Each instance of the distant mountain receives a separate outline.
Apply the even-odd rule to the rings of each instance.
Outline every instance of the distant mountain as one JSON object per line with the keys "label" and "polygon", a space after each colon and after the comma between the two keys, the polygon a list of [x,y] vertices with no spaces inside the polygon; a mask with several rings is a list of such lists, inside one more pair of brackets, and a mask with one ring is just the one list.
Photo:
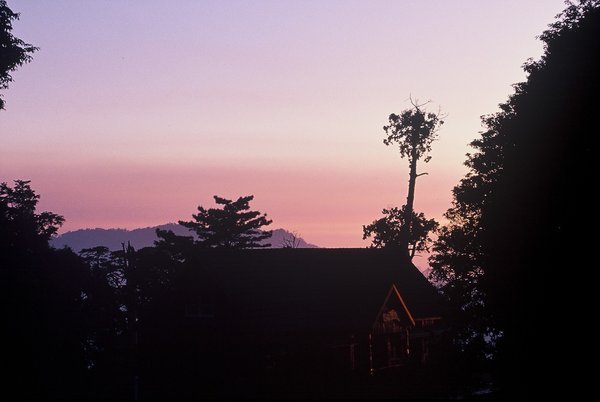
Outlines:
{"label": "distant mountain", "polygon": [[[123,243],[130,242],[133,247],[137,249],[153,245],[156,238],[156,229],[171,230],[177,235],[188,236],[192,234],[188,229],[178,224],[171,223],[168,224],[131,230],[121,229],[103,229],[99,228],[91,229],[83,229],[67,232],[50,241],[50,244],[56,248],[61,248],[67,246],[77,252],[84,248],[88,248],[98,246],[105,246],[112,250],[117,250],[121,249]],[[294,234],[284,229],[274,229],[272,237],[263,243],[270,243],[272,248],[282,248],[286,239],[291,239]],[[307,243],[303,238],[296,238],[297,248],[317,248],[318,246]]]}

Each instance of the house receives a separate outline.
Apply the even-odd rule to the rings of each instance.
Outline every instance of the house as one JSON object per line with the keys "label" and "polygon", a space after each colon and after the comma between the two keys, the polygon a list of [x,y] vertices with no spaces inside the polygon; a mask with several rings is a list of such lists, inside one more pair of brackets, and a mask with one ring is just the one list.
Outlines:
{"label": "house", "polygon": [[293,384],[304,384],[317,382],[330,384],[358,376],[372,376],[389,369],[425,365],[430,357],[430,346],[443,331],[441,302],[437,291],[411,262],[405,261],[394,251],[382,249],[281,249],[235,250],[205,249],[197,252],[173,284],[175,290],[170,301],[171,309],[151,325],[150,332],[159,328],[164,331],[161,341],[149,334],[146,339],[156,339],[152,345],[171,343],[179,352],[169,353],[189,360],[179,365],[196,368],[183,371],[202,373],[186,380],[186,384],[200,376],[210,383],[233,384],[228,390],[244,389],[243,393],[226,396],[265,395],[265,388],[279,387],[289,393]]}

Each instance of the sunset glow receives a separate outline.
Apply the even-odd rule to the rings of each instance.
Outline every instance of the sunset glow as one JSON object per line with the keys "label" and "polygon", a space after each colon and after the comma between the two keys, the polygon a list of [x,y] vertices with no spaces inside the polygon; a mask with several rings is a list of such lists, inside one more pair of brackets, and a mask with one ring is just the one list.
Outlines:
{"label": "sunset glow", "polygon": [[432,161],[418,170],[430,173],[417,182],[415,209],[439,220],[450,205],[452,188],[465,173],[463,164],[469,143],[481,129],[479,116],[493,113],[512,91],[511,85],[526,78],[519,65],[542,54],[542,45],[535,38],[564,6],[563,0],[460,2],[424,1],[137,1],[115,2],[69,1],[8,1],[21,18],[14,26],[15,35],[40,48],[32,62],[16,71],[10,89],[5,91],[6,111],[0,111],[0,181],[27,179],[42,197],[40,207],[66,216],[62,231],[96,227],[137,228],[188,219],[199,204],[213,207],[212,196],[255,195],[252,207],[273,218],[273,226],[297,231],[305,240],[323,247],[363,247],[362,226],[379,217],[382,208],[405,203],[408,166],[393,147],[383,146],[383,127],[389,114],[409,107],[408,95],[431,101],[431,109],[448,114],[439,139],[433,146]]}

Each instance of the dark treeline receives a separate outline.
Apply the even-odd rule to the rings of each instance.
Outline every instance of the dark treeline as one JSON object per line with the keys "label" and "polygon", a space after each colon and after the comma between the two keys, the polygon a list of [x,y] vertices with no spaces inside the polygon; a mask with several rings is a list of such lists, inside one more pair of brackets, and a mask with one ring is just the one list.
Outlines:
{"label": "dark treeline", "polygon": [[94,304],[103,305],[102,297],[106,297],[98,283],[92,280],[92,273],[86,265],[84,260],[69,250],[56,250],[48,247],[48,241],[63,221],[62,217],[49,212],[35,213],[38,197],[30,188],[28,182],[17,181],[13,188],[4,183],[0,185],[0,304],[5,322],[3,333],[3,360],[6,368],[2,377],[3,387],[7,394],[24,398],[59,397],[75,397],[82,394],[88,362],[85,345],[91,334],[93,327],[103,327],[102,314],[87,314]]}
{"label": "dark treeline", "polygon": [[481,365],[490,363],[504,397],[523,398],[528,390],[531,398],[546,392],[555,394],[568,377],[566,370],[576,366],[573,361],[571,324],[561,320],[559,311],[579,311],[583,303],[578,294],[585,295],[586,274],[578,270],[589,265],[587,244],[591,244],[589,214],[593,212],[593,140],[599,133],[598,119],[600,84],[600,1],[583,1],[568,6],[540,37],[544,45],[544,53],[539,61],[529,60],[522,66],[527,73],[527,81],[514,85],[515,92],[500,107],[502,111],[482,118],[484,130],[470,145],[476,150],[467,157],[468,173],[453,190],[453,206],[445,213],[451,224],[442,229],[430,260],[433,278],[443,283],[442,289],[455,308],[454,322],[464,355],[464,370],[475,373],[481,372]]}
{"label": "dark treeline", "polygon": [[[85,249],[78,255],[69,249],[56,250],[48,246],[48,241],[63,222],[63,218],[53,213],[35,211],[39,198],[27,181],[16,181],[13,186],[3,183],[0,187],[0,246],[1,276],[0,303],[7,325],[3,335],[5,373],[2,378],[3,395],[19,399],[125,399],[210,398],[244,394],[242,390],[224,386],[233,380],[244,382],[242,376],[252,375],[252,348],[236,348],[245,339],[235,339],[236,331],[221,333],[210,328],[200,331],[207,339],[199,339],[197,325],[185,319],[183,308],[186,298],[196,294],[203,298],[214,294],[214,285],[205,277],[198,286],[189,287],[206,262],[198,257],[197,250],[209,247],[203,241],[160,230],[157,245],[136,251],[125,245],[122,251],[112,252],[102,246]],[[262,239],[266,234],[254,231],[268,222],[260,213],[248,210],[251,197],[240,197],[236,202],[216,198],[229,209],[203,209],[189,225],[212,243],[219,242],[221,248],[256,246],[253,239]],[[184,313],[198,315],[198,310]]]}
{"label": "dark treeline", "polygon": [[[560,314],[568,309],[565,300],[576,289],[584,295],[585,273],[575,271],[588,265],[587,234],[594,201],[592,139],[597,134],[600,85],[598,55],[600,51],[600,1],[585,1],[568,7],[540,38],[546,48],[540,60],[526,62],[527,81],[514,85],[515,90],[498,113],[483,117],[484,132],[471,143],[476,152],[467,156],[468,173],[453,190],[453,206],[445,213],[450,223],[439,230],[431,258],[432,274],[452,308],[449,318],[455,349],[447,355],[466,388],[489,383],[495,396],[521,398],[552,391],[566,368],[576,366],[563,360],[571,356],[570,319]],[[211,348],[213,340],[187,339],[187,327],[165,308],[181,299],[192,268],[202,266],[196,250],[204,248],[254,248],[267,235],[259,228],[270,223],[266,216],[248,208],[251,195],[235,201],[214,197],[221,209],[199,209],[192,221],[182,223],[198,235],[195,239],[160,230],[157,245],[139,250],[126,246],[115,252],[99,245],[77,254],[69,249],[54,249],[47,244],[64,220],[60,215],[35,210],[39,199],[26,180],[0,185],[0,303],[4,320],[2,395],[25,399],[124,399],[156,397],[218,397],[219,383],[230,368],[218,366],[217,349]],[[409,198],[406,207],[383,211],[388,216],[364,228],[365,237],[373,235],[380,246],[396,242],[417,251],[425,249],[429,231],[437,225],[421,216],[423,227],[431,227],[411,245],[404,224],[416,216]],[[34,48],[6,34],[1,39],[26,50],[4,69],[7,73],[28,60]],[[15,16],[0,0],[0,13],[5,34]],[[204,374],[201,381],[185,370],[200,360],[204,366],[195,370]],[[549,353],[560,354],[561,364],[548,365]],[[11,76],[0,76],[0,89],[6,88]],[[140,380],[151,393],[138,395]],[[414,188],[416,162],[409,181]],[[181,362],[181,356],[189,356],[190,362]]]}
{"label": "dark treeline", "polygon": [[[124,243],[122,251],[112,251],[103,246],[84,249],[78,255],[70,249],[54,249],[47,244],[65,219],[53,213],[35,211],[39,198],[27,181],[17,180],[12,187],[5,182],[0,185],[0,260],[2,264],[0,298],[3,316],[9,325],[4,334],[5,352],[2,359],[8,369],[2,379],[4,394],[18,399],[89,399],[132,399],[140,396],[140,378],[144,379],[144,397],[215,397],[223,390],[216,385],[217,364],[224,359],[211,358],[215,354],[214,344],[191,337],[182,312],[191,271],[200,271],[203,264],[196,255],[199,249],[214,248],[231,249],[264,247],[260,242],[271,234],[259,229],[271,223],[264,214],[250,210],[251,195],[234,201],[214,196],[221,208],[200,209],[193,221],[184,222],[201,237],[196,238],[176,235],[172,232],[158,229],[156,246],[137,250]],[[189,292],[211,293],[200,285]]]}
{"label": "dark treeline", "polygon": [[[361,369],[349,370],[346,360],[339,360],[338,327],[345,328],[354,316],[365,316],[371,326],[391,281],[370,297],[362,294],[389,273],[391,278],[397,276],[396,254],[365,254],[363,250],[346,250],[346,262],[335,270],[329,269],[340,250],[319,250],[321,257],[305,253],[314,250],[257,250],[247,254],[241,253],[257,247],[266,234],[260,228],[270,222],[265,215],[250,209],[248,196],[235,201],[214,197],[223,208],[201,208],[189,225],[199,237],[178,236],[169,231],[159,231],[156,246],[136,250],[125,244],[119,252],[101,246],[85,249],[78,254],[67,248],[58,250],[48,246],[48,241],[64,220],[54,213],[35,211],[39,197],[26,181],[16,181],[13,186],[3,183],[0,190],[2,285],[0,302],[10,329],[5,332],[3,363],[10,368],[2,379],[3,394],[18,399],[180,399],[380,397],[455,395],[463,390],[454,384],[446,366],[432,365],[421,371],[416,359],[399,379],[393,373],[370,377],[366,348],[357,350]],[[437,293],[416,269],[402,274],[420,294]],[[431,344],[432,354],[444,347],[444,341]],[[371,277],[369,263],[382,267]],[[354,255],[364,260],[357,267]]]}

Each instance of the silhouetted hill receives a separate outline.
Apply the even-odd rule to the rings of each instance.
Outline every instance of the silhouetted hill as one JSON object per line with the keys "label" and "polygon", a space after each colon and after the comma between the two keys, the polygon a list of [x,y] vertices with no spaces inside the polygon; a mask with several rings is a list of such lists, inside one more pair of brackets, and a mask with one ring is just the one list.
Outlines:
{"label": "silhouetted hill", "polygon": [[[61,248],[67,246],[77,252],[84,248],[88,248],[98,246],[105,246],[112,250],[116,250],[121,249],[123,243],[130,242],[132,246],[137,249],[153,245],[156,238],[156,229],[171,230],[177,235],[190,236],[191,232],[187,228],[175,223],[168,224],[131,230],[121,229],[103,229],[99,228],[91,229],[83,229],[67,232],[52,240],[50,244],[56,248]],[[272,237],[265,242],[270,243],[272,248],[281,248],[284,244],[284,239],[291,238],[292,233],[284,229],[274,229]],[[318,248],[318,246],[308,243],[301,238],[297,238],[298,248]]]}

